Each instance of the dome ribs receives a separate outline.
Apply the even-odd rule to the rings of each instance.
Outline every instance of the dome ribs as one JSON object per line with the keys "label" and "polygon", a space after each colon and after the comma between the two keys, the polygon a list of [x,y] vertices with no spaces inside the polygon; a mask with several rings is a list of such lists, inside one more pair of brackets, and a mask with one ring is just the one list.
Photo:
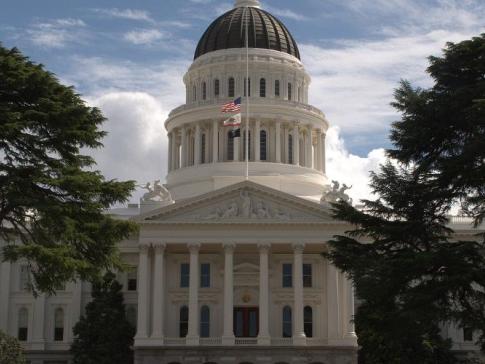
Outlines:
{"label": "dome ribs", "polygon": [[201,38],[197,46],[194,58],[195,59],[207,53],[223,49],[242,48],[246,47],[245,36],[246,19],[248,24],[249,48],[271,49],[290,54],[300,59],[300,54],[297,44],[284,24],[268,12],[255,7],[238,7],[227,12],[215,20],[208,28]]}

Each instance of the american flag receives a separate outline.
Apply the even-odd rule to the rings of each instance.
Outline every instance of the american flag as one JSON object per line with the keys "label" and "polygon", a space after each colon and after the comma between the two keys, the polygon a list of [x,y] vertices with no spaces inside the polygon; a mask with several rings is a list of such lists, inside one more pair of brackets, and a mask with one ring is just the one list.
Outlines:
{"label": "american flag", "polygon": [[221,112],[226,113],[233,113],[240,112],[241,110],[241,97],[240,97],[235,100],[222,106],[221,111]]}

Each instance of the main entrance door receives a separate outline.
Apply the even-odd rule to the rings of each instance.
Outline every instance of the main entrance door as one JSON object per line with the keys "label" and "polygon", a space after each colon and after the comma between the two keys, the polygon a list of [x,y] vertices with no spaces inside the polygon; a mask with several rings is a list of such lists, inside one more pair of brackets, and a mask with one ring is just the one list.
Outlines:
{"label": "main entrance door", "polygon": [[234,307],[234,332],[236,337],[257,337],[259,328],[259,309],[256,307]]}

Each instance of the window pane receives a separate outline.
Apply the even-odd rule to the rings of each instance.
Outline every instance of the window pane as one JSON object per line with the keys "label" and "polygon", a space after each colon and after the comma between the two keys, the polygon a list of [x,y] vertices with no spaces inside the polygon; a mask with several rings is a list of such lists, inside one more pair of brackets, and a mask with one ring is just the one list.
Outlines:
{"label": "window pane", "polygon": [[[246,96],[246,87],[248,87],[249,90],[248,95],[250,98],[251,94],[251,81],[250,77],[249,79],[244,78],[244,96]],[[247,85],[245,84],[247,83]],[[246,81],[247,79],[247,82]]]}
{"label": "window pane", "polygon": [[187,336],[188,328],[188,306],[184,306],[180,308],[179,327],[179,336],[181,337],[185,337]]}
{"label": "window pane", "polygon": [[187,263],[182,263],[181,266],[180,285],[181,288],[185,288],[189,287],[190,267],[191,266]]}
{"label": "window pane", "polygon": [[205,162],[206,146],[206,136],[207,135],[203,134],[201,136],[201,162],[203,165],[206,161]]}
{"label": "window pane", "polygon": [[309,337],[313,337],[313,316],[312,309],[309,305],[304,308],[304,331],[306,336]]}
{"label": "window pane", "polygon": [[469,328],[464,328],[463,331],[464,337],[464,341],[467,342],[472,342],[473,340],[473,330]]}
{"label": "window pane", "polygon": [[215,96],[219,96],[220,92],[220,84],[218,79],[216,79],[214,83],[214,92]]}
{"label": "window pane", "polygon": [[203,89],[202,93],[203,91],[203,100],[206,100],[207,94],[207,89],[205,81],[202,86]]}
{"label": "window pane", "polygon": [[293,137],[294,136],[290,135],[288,137],[288,162],[289,164],[293,164]]}
{"label": "window pane", "polygon": [[266,161],[267,159],[267,155],[266,151],[267,147],[267,135],[266,131],[262,130],[260,133],[260,158],[262,161]]}
{"label": "window pane", "polygon": [[290,82],[288,85],[288,100],[292,100],[292,85]]}
{"label": "window pane", "polygon": [[285,337],[292,337],[292,314],[291,309],[288,305],[283,308],[283,317],[282,336]]}
{"label": "window pane", "polygon": [[129,272],[127,278],[127,290],[130,291],[136,291],[137,289],[137,271],[135,270]]}
{"label": "window pane", "polygon": [[309,288],[307,287],[312,287],[312,265],[310,264],[303,264],[303,286]]}
{"label": "window pane", "polygon": [[54,341],[63,341],[64,339],[64,329],[62,328],[55,328],[54,337]]}
{"label": "window pane", "polygon": [[282,280],[283,278],[282,284],[284,288],[287,288],[292,287],[292,264],[290,263],[286,263],[284,264],[283,265],[283,275]]}
{"label": "window pane", "polygon": [[230,77],[228,83],[228,96],[230,97],[234,97],[235,95],[235,82],[234,78]]}
{"label": "window pane", "polygon": [[209,307],[205,306],[204,305],[201,309],[200,322],[200,336],[203,337],[210,337],[210,312]]}
{"label": "window pane", "polygon": [[[244,131],[243,136],[243,140],[241,141],[243,144],[243,159],[246,160],[246,131]],[[247,141],[249,146],[249,150],[248,157],[249,161],[251,158],[251,132],[249,132],[248,141]]]}
{"label": "window pane", "polygon": [[227,141],[228,139],[227,146],[227,159],[230,161],[234,160],[234,139],[233,134],[232,132],[228,132]]}
{"label": "window pane", "polygon": [[201,288],[206,288],[210,287],[210,264],[201,264],[201,269],[200,284]]}
{"label": "window pane", "polygon": [[277,80],[275,82],[275,96],[279,97],[280,95],[280,82],[281,81]]}
{"label": "window pane", "polygon": [[266,81],[263,77],[261,80],[260,78],[260,97],[266,97]]}

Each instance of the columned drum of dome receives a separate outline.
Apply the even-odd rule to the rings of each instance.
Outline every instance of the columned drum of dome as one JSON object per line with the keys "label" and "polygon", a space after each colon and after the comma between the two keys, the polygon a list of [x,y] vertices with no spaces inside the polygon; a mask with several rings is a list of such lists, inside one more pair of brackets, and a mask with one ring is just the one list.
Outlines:
{"label": "columned drum of dome", "polygon": [[237,7],[219,17],[211,24],[202,37],[199,42],[194,56],[194,60],[207,53],[219,50],[235,48],[245,48],[246,44],[245,38],[246,26],[247,24],[249,37],[248,44],[250,48],[270,49],[286,53],[300,59],[300,55],[297,44],[288,30],[282,22],[272,15],[265,11],[256,7]]}

